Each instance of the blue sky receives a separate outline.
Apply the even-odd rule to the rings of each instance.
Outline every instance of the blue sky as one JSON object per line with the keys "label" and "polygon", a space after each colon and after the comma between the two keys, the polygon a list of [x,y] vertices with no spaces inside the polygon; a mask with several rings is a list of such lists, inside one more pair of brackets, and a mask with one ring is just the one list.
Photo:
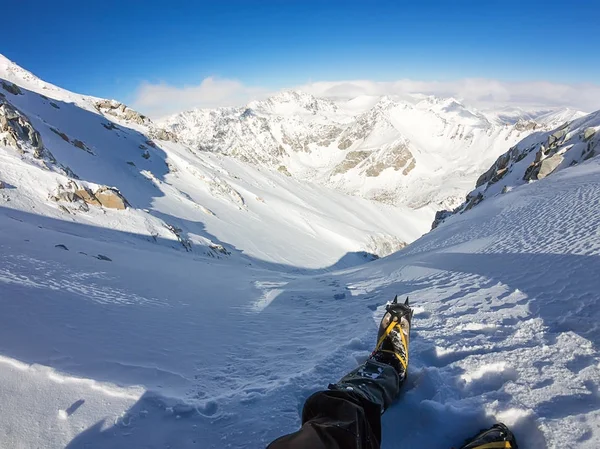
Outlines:
{"label": "blue sky", "polygon": [[384,81],[409,78],[419,80],[452,80],[464,78],[488,78],[507,81],[544,80],[563,83],[599,83],[600,59],[596,57],[600,35],[590,19],[600,16],[600,1],[544,2],[479,0],[475,1],[424,1],[414,2],[373,0],[355,1],[176,1],[49,1],[22,0],[15,5],[13,18],[3,21],[3,54],[44,79],[77,92],[134,102],[139,85],[164,83],[176,87],[196,85],[208,77],[237,80],[247,86],[275,89],[324,80],[362,79]]}

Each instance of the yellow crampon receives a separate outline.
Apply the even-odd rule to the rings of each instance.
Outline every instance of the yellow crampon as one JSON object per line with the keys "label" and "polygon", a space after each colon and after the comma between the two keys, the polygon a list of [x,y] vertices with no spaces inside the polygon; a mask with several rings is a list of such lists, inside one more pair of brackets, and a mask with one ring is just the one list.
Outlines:
{"label": "yellow crampon", "polygon": [[[408,344],[405,336],[399,321],[395,319],[397,317],[392,317],[392,320],[381,337],[377,343],[375,350],[376,351],[386,352],[394,354],[399,360],[403,366],[406,372],[408,365]],[[400,333],[402,341],[404,348],[404,352],[406,356],[406,359],[402,358],[399,354],[394,351],[380,349],[382,345],[385,340],[393,330],[395,326],[400,326]]]}
{"label": "yellow crampon", "polygon": [[482,445],[474,447],[473,449],[511,449],[512,447],[511,443],[508,441],[502,441],[498,442],[494,442],[486,443]]}

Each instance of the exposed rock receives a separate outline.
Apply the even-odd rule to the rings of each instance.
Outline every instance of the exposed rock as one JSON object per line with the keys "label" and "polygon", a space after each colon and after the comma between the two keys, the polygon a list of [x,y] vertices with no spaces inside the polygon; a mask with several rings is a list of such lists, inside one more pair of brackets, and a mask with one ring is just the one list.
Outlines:
{"label": "exposed rock", "polygon": [[594,136],[596,132],[595,128],[590,127],[586,129],[585,128],[583,135],[583,139],[584,141],[588,141]]}
{"label": "exposed rock", "polygon": [[345,150],[352,146],[353,142],[349,139],[344,139],[338,144],[338,148],[341,150]]}
{"label": "exposed rock", "polygon": [[122,210],[129,206],[128,202],[120,193],[117,189],[104,186],[97,189],[94,193],[88,188],[84,186],[80,187],[72,181],[65,186],[60,185],[57,194],[50,197],[53,201],[62,201],[70,203],[79,203],[79,210],[88,211],[89,209],[88,205],[99,206],[113,209]]}
{"label": "exposed rock", "polygon": [[537,171],[537,179],[543,179],[554,171],[560,164],[564,160],[564,156],[561,154],[557,154],[545,159],[540,162],[539,167]]}
{"label": "exposed rock", "polygon": [[143,154],[142,152],[142,156],[144,159],[148,159],[150,158],[150,154],[148,150],[144,150]]}
{"label": "exposed rock", "polygon": [[37,151],[41,154],[43,147],[42,139],[38,131],[34,129],[27,116],[26,116],[5,100],[0,99],[0,133],[4,134],[0,140],[4,145],[13,147],[22,154],[28,150]]}
{"label": "exposed rock", "polygon": [[99,201],[102,206],[111,209],[123,210],[127,208],[129,204],[123,196],[117,189],[108,187],[100,187],[94,194],[95,198]]}
{"label": "exposed rock", "polygon": [[50,102],[49,104],[53,107],[57,109],[61,109],[60,108],[55,102]]}
{"label": "exposed rock", "polygon": [[520,131],[532,131],[536,129],[540,125],[536,122],[532,120],[527,120],[519,119],[515,124],[514,126],[515,130]]}
{"label": "exposed rock", "polygon": [[0,190],[4,189],[6,188],[6,184],[2,181],[0,181]]}
{"label": "exposed rock", "polygon": [[223,246],[219,244],[212,243],[208,245],[210,249],[221,254],[227,255],[231,255],[231,252],[230,252]]}
{"label": "exposed rock", "polygon": [[103,100],[96,102],[95,106],[98,111],[104,113],[129,121],[137,123],[141,125],[151,125],[152,121],[147,117],[121,103],[114,100]]}
{"label": "exposed rock", "polygon": [[10,93],[14,95],[23,95],[23,93],[19,87],[16,84],[12,83],[8,83],[4,81],[1,82],[3,89]]}
{"label": "exposed rock", "polygon": [[77,189],[76,189],[74,193],[86,203],[92,205],[97,206],[101,206],[102,204],[100,202],[92,192],[88,189],[84,187],[83,188]]}
{"label": "exposed rock", "polygon": [[473,193],[468,194],[466,198],[466,204],[461,212],[461,213],[469,210],[481,202],[484,198],[483,194],[481,192],[477,192],[476,196],[471,194]]}
{"label": "exposed rock", "polygon": [[242,195],[229,184],[221,179],[216,179],[209,183],[210,193],[219,197],[223,197],[229,199],[236,204],[241,207],[245,207],[245,201]]}
{"label": "exposed rock", "polygon": [[[370,177],[375,177],[380,175],[382,171],[390,167],[397,171],[405,167],[406,167],[402,174],[408,174],[415,167],[416,163],[411,152],[409,151],[407,142],[402,142],[387,150],[382,150],[376,157],[376,161],[367,170],[365,174]],[[407,166],[409,162],[411,163]]]}
{"label": "exposed rock", "polygon": [[550,149],[554,149],[557,145],[561,144],[565,137],[567,133],[568,129],[568,123],[566,123],[560,128],[549,136],[548,139],[548,148]]}
{"label": "exposed rock", "polygon": [[286,166],[282,165],[278,167],[278,171],[283,174],[289,177],[291,177],[291,175]]}
{"label": "exposed rock", "polygon": [[162,128],[154,128],[150,130],[149,134],[152,139],[162,140],[167,141],[178,142],[178,140],[175,134],[169,131]]}
{"label": "exposed rock", "polygon": [[70,142],[70,140],[66,134],[57,130],[58,129],[50,128],[50,130],[61,137],[64,141],[69,142]]}
{"label": "exposed rock", "polygon": [[100,254],[96,255],[98,256],[93,256],[96,258],[103,261],[111,261],[113,260],[104,255]]}
{"label": "exposed rock", "polygon": [[506,169],[513,153],[511,148],[510,151],[500,156],[495,162],[490,169],[483,174],[479,177],[476,183],[476,188],[477,188],[486,183],[491,182],[496,182],[502,178],[506,173]]}
{"label": "exposed rock", "polygon": [[106,123],[102,123],[102,126],[106,128],[108,130],[112,130],[119,129],[113,122],[110,122]]}
{"label": "exposed rock", "polygon": [[413,158],[408,165],[409,166],[406,166],[402,172],[405,176],[413,170],[416,166],[416,159]]}
{"label": "exposed rock", "polygon": [[182,229],[176,227],[170,224],[165,224],[165,227],[175,235],[177,239],[185,249],[187,253],[192,250],[192,244],[190,240],[185,238],[182,234]]}
{"label": "exposed rock", "polygon": [[444,210],[440,210],[436,212],[434,220],[432,224],[431,230],[432,230],[439,226],[445,219],[454,214],[454,211]]}
{"label": "exposed rock", "polygon": [[135,167],[136,166],[134,162],[132,161],[127,161],[126,163],[131,166]]}
{"label": "exposed rock", "polygon": [[87,152],[91,152],[90,151],[83,142],[77,139],[74,139],[72,143],[74,146]]}
{"label": "exposed rock", "polygon": [[56,247],[55,248],[63,249],[64,250],[68,251],[68,249],[66,245],[62,244],[58,244],[54,246]]}
{"label": "exposed rock", "polygon": [[62,191],[55,195],[52,199],[55,201],[63,201],[71,203],[76,202],[81,200],[81,199],[75,192],[69,191]]}
{"label": "exposed rock", "polygon": [[350,151],[346,156],[345,160],[336,167],[331,175],[341,174],[345,173],[358,165],[370,156],[370,151]]}

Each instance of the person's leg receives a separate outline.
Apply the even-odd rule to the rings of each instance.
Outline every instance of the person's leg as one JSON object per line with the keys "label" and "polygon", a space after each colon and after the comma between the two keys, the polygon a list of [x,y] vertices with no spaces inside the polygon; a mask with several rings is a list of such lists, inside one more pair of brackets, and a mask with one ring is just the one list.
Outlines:
{"label": "person's leg", "polygon": [[[301,429],[294,433],[280,437],[269,445],[267,449],[378,449],[380,441],[380,409],[378,405],[372,403],[356,392],[335,390],[319,391],[309,397],[304,404]],[[377,428],[374,430],[371,424],[377,422]]]}
{"label": "person's leg", "polygon": [[[406,369],[408,365],[408,347],[410,324],[412,312],[407,303],[397,304],[396,300],[388,305],[380,326],[377,345],[370,358],[363,364],[342,378],[338,383],[329,385],[329,390],[317,392],[307,399],[303,409],[301,430],[281,437],[270,444],[267,449],[379,449],[381,440],[381,415],[397,397],[401,386],[406,377]],[[400,332],[405,332],[401,337]]]}

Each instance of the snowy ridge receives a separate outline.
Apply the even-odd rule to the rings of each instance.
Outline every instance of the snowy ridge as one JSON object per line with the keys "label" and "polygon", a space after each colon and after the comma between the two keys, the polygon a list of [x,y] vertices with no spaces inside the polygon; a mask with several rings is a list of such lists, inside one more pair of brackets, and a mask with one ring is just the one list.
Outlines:
{"label": "snowy ridge", "polygon": [[[0,116],[5,118],[0,130],[0,181],[11,187],[0,191],[0,205],[108,229],[124,231],[177,249],[211,257],[229,258],[244,263],[245,254],[266,261],[311,268],[332,266],[349,253],[341,265],[351,265],[394,252],[423,233],[433,209],[412,211],[405,207],[393,207],[346,196],[330,189],[291,179],[282,173],[262,170],[230,157],[192,150],[178,141],[176,136],[153,123],[150,119],[118,102],[78,95],[50,85],[5,59],[1,63]],[[112,196],[113,207],[99,207],[98,196]]]}
{"label": "snowy ridge", "polygon": [[[432,227],[436,227],[450,215],[467,211],[485,199],[506,192],[522,184],[535,181],[597,156],[600,148],[600,110],[564,124],[553,130],[545,133],[537,132],[524,139],[504,154],[500,156],[490,168],[478,178],[475,189],[468,194],[465,201],[452,211],[444,210],[437,213]],[[566,116],[560,115],[560,120]]]}
{"label": "snowy ridge", "polygon": [[318,98],[304,92],[290,91],[278,94],[266,100],[252,102],[245,107],[196,110],[176,114],[160,123],[192,148],[229,155],[251,164],[279,171],[295,178],[333,187],[345,193],[390,204],[407,206],[415,209],[425,206],[456,206],[477,177],[497,156],[535,130],[550,130],[559,121],[584,115],[580,112],[563,109],[555,111],[478,111],[463,104],[458,99],[418,95],[399,97],[375,97],[363,96],[351,99],[334,99]]}

